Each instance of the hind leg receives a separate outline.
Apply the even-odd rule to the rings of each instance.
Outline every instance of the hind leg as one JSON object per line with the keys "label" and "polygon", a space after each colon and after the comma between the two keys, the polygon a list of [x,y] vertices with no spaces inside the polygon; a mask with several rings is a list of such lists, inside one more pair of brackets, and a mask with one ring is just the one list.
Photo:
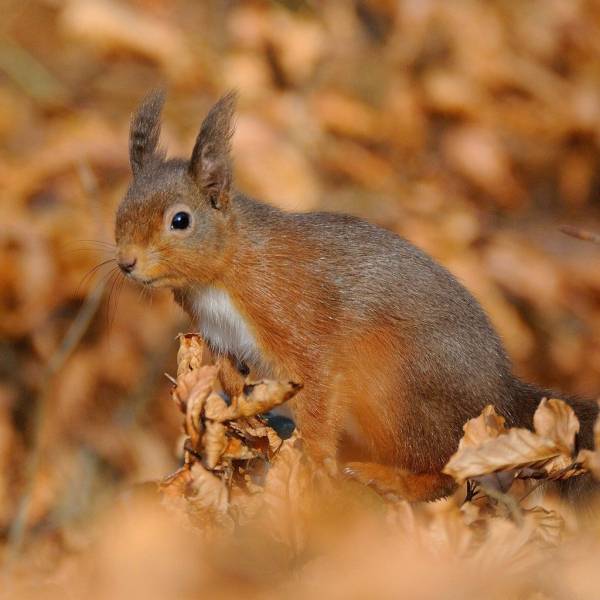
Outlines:
{"label": "hind leg", "polygon": [[409,502],[428,501],[439,499],[452,493],[457,486],[452,478],[441,473],[413,473],[397,467],[366,462],[351,462],[346,464],[343,471],[345,475],[367,486],[373,487],[381,495],[394,495]]}

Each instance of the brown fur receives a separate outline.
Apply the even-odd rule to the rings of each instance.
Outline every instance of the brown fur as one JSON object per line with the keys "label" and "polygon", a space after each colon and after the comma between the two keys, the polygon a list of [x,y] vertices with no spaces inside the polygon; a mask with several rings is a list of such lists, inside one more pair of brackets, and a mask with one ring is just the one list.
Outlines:
{"label": "brown fur", "polygon": [[[133,181],[118,211],[115,232],[122,262],[137,261],[132,277],[146,284],[173,288],[174,297],[193,318],[195,294],[206,286],[222,289],[247,324],[260,351],[260,364],[249,365],[305,384],[295,401],[294,413],[310,454],[323,463],[334,458],[351,463],[347,472],[358,479],[411,500],[430,499],[449,493],[453,485],[440,471],[457,447],[464,422],[492,403],[509,424],[531,426],[534,409],[546,392],[520,382],[512,373],[504,348],[479,304],[450,273],[417,248],[397,235],[350,216],[325,213],[289,214],[239,194],[233,189],[229,149],[235,96],[230,94],[217,103],[204,121],[190,161],[166,159],[156,152],[162,96],[150,96],[132,122],[131,138]],[[591,428],[597,412],[595,404],[569,399],[582,421],[581,445],[591,447]],[[172,231],[168,226],[171,213],[182,207],[193,216],[193,225],[186,231]]]}

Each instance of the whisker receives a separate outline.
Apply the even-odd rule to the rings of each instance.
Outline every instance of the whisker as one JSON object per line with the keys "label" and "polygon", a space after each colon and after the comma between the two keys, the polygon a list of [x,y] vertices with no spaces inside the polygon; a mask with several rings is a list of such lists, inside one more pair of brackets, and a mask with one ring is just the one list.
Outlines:
{"label": "whisker", "polygon": [[91,268],[83,277],[76,289],[75,294],[78,295],[81,288],[86,282],[96,274],[98,270],[110,263],[115,261],[114,257],[110,259],[106,260]]}
{"label": "whisker", "polygon": [[114,249],[116,248],[116,244],[100,240],[88,239],[77,239],[79,240],[74,240],[72,241],[77,242],[90,243],[100,245]]}
{"label": "whisker", "polygon": [[119,276],[119,272],[116,268],[111,273],[107,285],[109,289],[107,300],[106,317],[106,326],[109,333],[111,329],[111,306],[114,289]]}
{"label": "whisker", "polygon": [[116,317],[119,302],[122,290],[124,286],[126,280],[124,276],[117,277],[117,285],[115,294],[116,296],[113,309],[113,319],[111,324],[111,328]]}
{"label": "whisker", "polygon": [[103,252],[101,253],[114,252],[116,249],[116,245],[96,240],[69,240],[59,245],[59,251],[71,253],[74,252]]}

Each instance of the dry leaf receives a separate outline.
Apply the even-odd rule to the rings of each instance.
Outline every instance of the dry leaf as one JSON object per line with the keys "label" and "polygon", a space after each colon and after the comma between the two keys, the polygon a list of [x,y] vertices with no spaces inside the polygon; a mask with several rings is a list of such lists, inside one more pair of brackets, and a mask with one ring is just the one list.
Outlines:
{"label": "dry leaf", "polygon": [[227,447],[226,426],[218,422],[208,420],[205,423],[205,432],[202,438],[202,445],[205,464],[208,469],[214,469],[219,463],[221,458]]}
{"label": "dry leaf", "polygon": [[523,510],[524,516],[526,520],[531,521],[531,525],[534,529],[534,537],[538,539],[543,544],[554,547],[558,546],[564,532],[565,526],[564,520],[559,513],[553,510],[548,510],[539,506],[537,506],[531,509]]}
{"label": "dry leaf", "polygon": [[467,480],[502,471],[512,473],[521,478],[546,476],[551,479],[562,479],[580,474],[580,469],[568,469],[573,463],[572,453],[575,435],[579,428],[579,423],[572,409],[563,401],[555,399],[548,401],[542,400],[534,416],[535,432],[520,428],[512,428],[502,432],[503,422],[490,407],[486,407],[481,416],[468,422],[464,428],[465,435],[457,451],[450,459],[443,471],[462,484]]}
{"label": "dry leaf", "polygon": [[166,73],[181,81],[194,76],[193,70],[194,64],[193,57],[180,32],[163,20],[129,6],[109,0],[86,0],[85,2],[71,1],[65,3],[61,19],[62,25],[68,34],[108,52],[124,49],[135,52],[160,64]]}
{"label": "dry leaf", "polygon": [[239,428],[240,433],[245,436],[249,436],[255,438],[266,438],[271,455],[277,452],[280,448],[283,441],[279,436],[275,430],[265,424],[264,420],[256,417],[254,418],[242,419],[231,425],[235,428]]}
{"label": "dry leaf", "polygon": [[534,427],[537,434],[554,441],[564,454],[569,455],[573,454],[575,443],[575,437],[580,428],[579,422],[573,410],[566,402],[556,399],[552,399],[548,400],[544,398],[541,401],[534,415]]}
{"label": "dry leaf", "polygon": [[204,414],[207,419],[222,422],[229,419],[225,416],[231,413],[230,407],[221,396],[220,394],[213,392],[208,397],[206,403]]}
{"label": "dry leaf", "polygon": [[177,356],[178,369],[177,374],[178,378],[186,374],[190,371],[198,370],[202,364],[204,351],[204,344],[201,337],[196,334],[180,334],[178,337],[180,344],[179,350]]}
{"label": "dry leaf", "polygon": [[305,544],[305,525],[304,518],[308,500],[307,495],[310,491],[310,476],[307,465],[295,436],[286,441],[277,456],[277,460],[268,471],[263,494],[263,500],[267,508],[268,522],[271,534],[278,540],[288,545],[296,552],[301,550]]}
{"label": "dry leaf", "polygon": [[302,387],[301,385],[290,381],[286,382],[272,381],[268,380],[246,385],[244,393],[234,398],[230,406],[223,408],[218,404],[216,408],[208,417],[220,421],[224,421],[253,416],[267,412],[272,409],[291,399]]}
{"label": "dry leaf", "polygon": [[[216,369],[212,366],[204,366],[179,378],[187,380],[194,379],[195,381],[189,390],[187,396],[183,401],[186,409],[186,414],[185,431],[192,441],[193,446],[197,447],[199,439],[203,429],[200,416],[207,398],[210,393],[216,377]],[[185,381],[188,385],[190,381]],[[179,383],[177,388],[179,391]]]}
{"label": "dry leaf", "polygon": [[[581,463],[583,467],[591,472],[595,479],[600,480],[600,411],[599,415],[596,419],[594,426],[594,450],[582,449],[578,454],[576,461],[577,463]],[[600,408],[600,399],[598,402]]]}
{"label": "dry leaf", "polygon": [[226,485],[221,479],[205,469],[200,463],[195,463],[191,468],[191,479],[187,495],[194,503],[199,508],[211,508],[221,512],[226,512],[228,504],[228,494]]}
{"label": "dry leaf", "polygon": [[247,446],[240,438],[234,437],[229,437],[227,440],[227,444],[222,454],[222,459],[233,460],[250,460],[260,456],[260,452]]}
{"label": "dry leaf", "polygon": [[188,487],[192,479],[190,468],[188,466],[184,466],[162,480],[159,484],[159,489],[166,497],[175,497],[179,498],[188,494]]}
{"label": "dry leaf", "polygon": [[501,470],[511,470],[528,467],[541,467],[550,460],[560,455],[560,451],[553,441],[541,438],[529,430],[516,428],[510,429],[506,434],[485,442],[476,447],[466,447],[454,454],[448,462],[443,471],[454,478],[457,482],[462,483],[471,478]]}
{"label": "dry leaf", "polygon": [[464,434],[459,443],[459,449],[470,447],[476,447],[484,442],[498,437],[498,436],[506,433],[505,421],[504,417],[498,415],[492,405],[487,405],[482,412],[480,416],[469,420],[463,427]]}

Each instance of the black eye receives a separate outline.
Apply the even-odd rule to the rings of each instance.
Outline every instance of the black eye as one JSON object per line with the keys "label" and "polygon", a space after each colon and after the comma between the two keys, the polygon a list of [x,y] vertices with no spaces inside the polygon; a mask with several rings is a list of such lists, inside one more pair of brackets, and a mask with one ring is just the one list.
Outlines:
{"label": "black eye", "polygon": [[171,223],[171,229],[183,230],[188,228],[190,224],[190,217],[189,213],[181,211],[176,213],[173,217]]}

